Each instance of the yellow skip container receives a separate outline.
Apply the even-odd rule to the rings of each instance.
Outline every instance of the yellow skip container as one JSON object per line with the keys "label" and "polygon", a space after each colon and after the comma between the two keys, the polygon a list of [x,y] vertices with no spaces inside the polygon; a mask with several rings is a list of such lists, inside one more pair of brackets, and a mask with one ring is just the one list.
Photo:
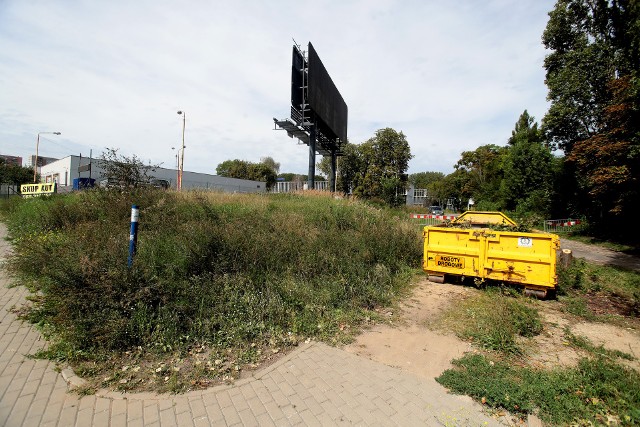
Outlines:
{"label": "yellow skip container", "polygon": [[556,265],[556,254],[559,247],[559,237],[554,234],[505,231],[489,228],[489,225],[516,226],[514,222],[501,212],[484,212],[468,211],[459,216],[453,223],[453,227],[433,226],[424,226],[424,250],[423,269],[432,281],[443,283],[445,275],[451,275],[520,284],[524,286],[527,293],[542,297],[555,290],[557,284]]}

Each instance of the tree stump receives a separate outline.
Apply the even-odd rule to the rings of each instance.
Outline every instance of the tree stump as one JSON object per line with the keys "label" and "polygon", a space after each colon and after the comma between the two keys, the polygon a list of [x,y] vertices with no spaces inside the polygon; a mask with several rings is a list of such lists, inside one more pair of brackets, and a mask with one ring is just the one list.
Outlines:
{"label": "tree stump", "polygon": [[560,263],[562,267],[566,268],[568,267],[572,264],[573,260],[573,255],[571,250],[567,249],[562,249],[561,253],[560,254]]}

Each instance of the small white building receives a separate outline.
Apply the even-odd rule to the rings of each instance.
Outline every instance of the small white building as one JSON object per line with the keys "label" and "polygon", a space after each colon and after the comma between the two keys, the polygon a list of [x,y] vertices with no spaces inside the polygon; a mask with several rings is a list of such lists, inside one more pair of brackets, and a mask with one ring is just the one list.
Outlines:
{"label": "small white building", "polygon": [[[40,167],[41,182],[56,182],[59,187],[72,187],[74,178],[92,178],[96,180],[96,184],[104,178],[104,172],[100,165],[101,160],[92,158],[71,155]],[[266,192],[266,182],[230,178],[208,174],[184,171],[182,181],[182,189],[209,189],[227,192],[258,193]],[[167,180],[172,188],[176,188],[177,173],[176,169],[158,168],[149,174],[155,178]]]}

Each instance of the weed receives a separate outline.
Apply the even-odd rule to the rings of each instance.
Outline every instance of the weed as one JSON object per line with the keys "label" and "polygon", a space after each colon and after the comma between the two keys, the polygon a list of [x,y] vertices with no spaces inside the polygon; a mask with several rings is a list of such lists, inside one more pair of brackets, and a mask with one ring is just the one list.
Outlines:
{"label": "weed", "polygon": [[620,358],[631,361],[636,359],[635,357],[628,353],[617,350],[613,350],[607,349],[602,345],[596,347],[591,341],[584,337],[575,335],[567,328],[565,331],[565,337],[572,346],[585,350],[596,356],[612,358]]}
{"label": "weed", "polygon": [[522,414],[537,412],[542,420],[553,425],[600,425],[607,420],[607,416],[617,417],[620,424],[633,425],[640,423],[640,393],[640,377],[638,373],[602,358],[585,358],[580,361],[578,367],[558,369],[551,371],[537,370],[532,368],[511,366],[507,362],[491,360],[484,356],[476,354],[469,354],[452,362],[456,368],[445,371],[436,381],[455,392],[469,395],[492,408],[503,408],[513,413]]}
{"label": "weed", "polygon": [[562,300],[565,304],[565,309],[571,313],[589,320],[607,321],[616,316],[637,317],[640,313],[640,273],[613,267],[588,264],[583,260],[577,258],[568,268],[558,268],[558,295],[563,296]]}
{"label": "weed", "polygon": [[520,354],[524,352],[518,342],[518,337],[532,337],[539,334],[542,330],[542,324],[538,312],[532,306],[530,301],[521,296],[515,297],[494,288],[487,289],[451,307],[443,316],[443,323],[453,329],[457,335],[464,339],[470,339],[484,348],[510,355]]}
{"label": "weed", "polygon": [[[15,251],[9,262],[12,272],[38,296],[23,317],[39,325],[53,344],[41,356],[79,364],[91,360],[102,360],[104,370],[96,369],[94,374],[112,378],[105,382],[123,389],[140,388],[139,379],[103,373],[113,355],[139,351],[160,359],[188,351],[199,342],[220,349],[233,349],[239,367],[252,364],[256,355],[247,349],[252,342],[259,348],[286,348],[310,336],[334,343],[346,341],[373,308],[390,305],[404,291],[421,259],[421,235],[396,212],[351,201],[318,196],[286,195],[254,195],[190,192],[179,193],[141,189],[129,193],[110,191],[88,191],[42,199],[23,199],[3,207]],[[132,268],[127,267],[130,208],[134,203],[140,206],[138,249]],[[181,372],[157,378],[155,387],[170,391],[183,390],[187,376]],[[214,369],[217,378],[232,377],[233,372]]]}

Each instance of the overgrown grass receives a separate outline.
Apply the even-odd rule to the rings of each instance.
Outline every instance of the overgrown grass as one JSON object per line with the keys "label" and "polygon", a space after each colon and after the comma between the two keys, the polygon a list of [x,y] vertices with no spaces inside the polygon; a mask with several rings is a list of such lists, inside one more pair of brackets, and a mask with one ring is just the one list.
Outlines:
{"label": "overgrown grass", "polygon": [[[111,353],[148,354],[185,353],[202,344],[212,353],[229,348],[243,355],[248,349],[287,346],[309,336],[332,342],[344,338],[345,325],[358,325],[372,308],[388,305],[404,290],[421,259],[421,236],[402,214],[325,196],[277,195],[251,195],[143,190],[125,194],[115,191],[93,191],[35,199],[11,199],[2,206],[15,248],[9,264],[13,272],[36,296],[27,318],[38,325],[53,342],[47,356],[73,362],[109,360]],[[133,203],[140,206],[138,249],[133,268],[127,268],[130,210]]]}
{"label": "overgrown grass", "polygon": [[505,289],[497,288],[487,288],[486,290],[454,305],[443,315],[442,322],[445,326],[451,329],[461,338],[470,340],[485,349],[499,352],[506,355],[516,355],[524,353],[521,343],[521,337],[532,337],[539,334],[542,330],[542,323],[538,313],[529,300]]}
{"label": "overgrown grass", "polygon": [[[453,362],[454,368],[444,372],[437,380],[455,393],[466,394],[496,410],[504,410],[523,416],[532,412],[551,425],[640,425],[640,376],[637,371],[624,367],[619,359],[634,360],[634,355],[593,345],[588,339],[574,335],[567,329],[564,334],[568,344],[589,354],[580,361],[577,367],[546,370],[523,366],[520,359],[527,341],[519,337],[534,336],[542,331],[542,323],[535,307],[537,303],[518,296],[507,288],[501,289],[490,288],[454,305],[443,316],[444,325],[454,330],[458,336],[471,340],[481,348],[491,350],[482,354],[468,354]],[[637,274],[611,268],[589,265],[579,260],[571,268],[560,271],[560,300],[569,310],[599,321],[607,316],[592,313],[593,300],[586,297],[595,293],[607,304],[635,298],[638,287]]]}
{"label": "overgrown grass", "polygon": [[558,294],[568,312],[583,317],[588,320],[596,320],[605,321],[617,316],[637,317],[640,313],[640,273],[614,267],[589,264],[580,259],[576,259],[568,268],[558,267]]}
{"label": "overgrown grass", "polygon": [[445,372],[436,380],[456,393],[467,394],[493,408],[503,408],[513,413],[520,414],[537,413],[542,420],[553,425],[608,425],[612,424],[635,425],[640,424],[640,377],[637,372],[623,367],[604,358],[583,358],[576,368],[555,369],[550,371],[514,366],[499,360],[495,361],[479,354],[469,354],[460,359],[453,361],[455,368]]}

